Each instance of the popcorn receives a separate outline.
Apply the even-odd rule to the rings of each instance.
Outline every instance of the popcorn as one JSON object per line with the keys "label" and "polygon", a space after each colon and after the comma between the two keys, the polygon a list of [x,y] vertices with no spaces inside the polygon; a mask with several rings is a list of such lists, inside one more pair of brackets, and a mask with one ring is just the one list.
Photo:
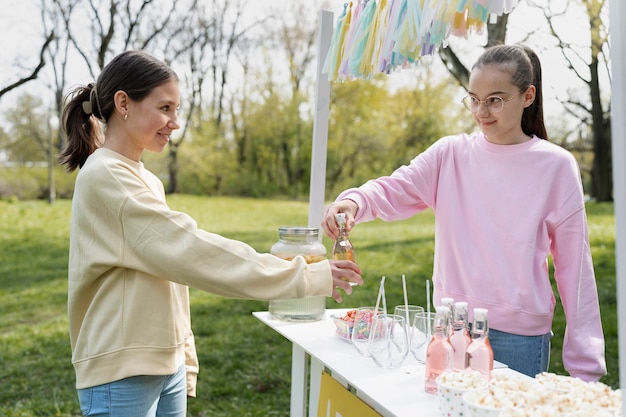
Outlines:
{"label": "popcorn", "polygon": [[530,406],[516,409],[508,408],[501,411],[500,417],[552,417],[559,416],[559,412],[556,407],[548,404],[543,406]]}
{"label": "popcorn", "polygon": [[526,403],[524,396],[512,391],[507,391],[490,388],[479,390],[471,391],[464,395],[463,398],[468,405],[475,407],[480,407],[500,410],[507,407],[512,408],[524,407]]}
{"label": "popcorn", "polygon": [[443,385],[458,389],[465,390],[480,388],[486,388],[487,382],[482,375],[478,372],[469,369],[463,372],[445,371],[438,377],[437,382]]}
{"label": "popcorn", "polygon": [[502,374],[494,374],[490,382],[488,391],[476,394],[472,401],[466,400],[475,406],[501,409],[500,417],[549,417],[556,416],[579,417],[614,417],[621,416],[622,399],[620,390],[613,390],[608,386],[599,382],[587,383],[577,378],[547,373],[543,373],[536,376],[534,380],[510,377]]}
{"label": "popcorn", "polygon": [[579,389],[586,388],[587,383],[580,379],[562,375],[559,375],[551,373],[544,372],[535,376],[535,381],[539,384],[546,388],[551,389],[556,391],[567,392],[575,389]]}
{"label": "popcorn", "polygon": [[529,378],[508,376],[504,374],[497,374],[495,372],[489,382],[489,386],[501,390],[505,390],[518,392],[528,392],[533,389],[535,385],[535,381]]}

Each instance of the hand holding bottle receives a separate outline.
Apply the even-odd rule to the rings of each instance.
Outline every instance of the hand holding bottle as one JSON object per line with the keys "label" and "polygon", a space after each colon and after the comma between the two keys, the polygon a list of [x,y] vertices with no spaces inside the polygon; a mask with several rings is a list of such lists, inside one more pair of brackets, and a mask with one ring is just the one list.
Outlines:
{"label": "hand holding bottle", "polygon": [[352,285],[362,285],[363,281],[361,275],[361,270],[354,262],[345,260],[330,260],[331,266],[331,271],[333,279],[333,297],[338,303],[342,302],[342,297],[338,289],[340,288],[344,290],[348,295],[352,293]]}
{"label": "hand holding bottle", "polygon": [[335,216],[338,213],[346,213],[345,230],[349,233],[355,224],[355,217],[358,207],[354,201],[345,199],[331,204],[325,207],[321,225],[327,236],[334,240],[339,236],[340,231]]}
{"label": "hand holding bottle", "polygon": [[339,228],[339,234],[335,240],[332,249],[332,259],[339,260],[349,260],[355,262],[355,253],[354,248],[349,238],[346,228],[346,213],[337,213],[335,216],[336,222]]}

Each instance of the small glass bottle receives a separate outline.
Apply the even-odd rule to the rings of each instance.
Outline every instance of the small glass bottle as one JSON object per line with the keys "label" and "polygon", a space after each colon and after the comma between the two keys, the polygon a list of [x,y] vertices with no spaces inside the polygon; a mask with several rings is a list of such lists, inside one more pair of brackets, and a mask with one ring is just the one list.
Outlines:
{"label": "small glass bottle", "polygon": [[454,318],[452,324],[452,332],[449,339],[454,351],[454,365],[453,367],[455,371],[464,371],[468,366],[466,352],[471,340],[468,330],[468,306],[467,302],[455,302]]}
{"label": "small glass bottle", "polygon": [[[326,259],[326,248],[319,239],[319,228],[297,227],[279,227],[279,241],[272,246],[270,253],[283,259],[290,260],[299,255],[303,256],[308,264],[322,261]],[[312,296],[299,299],[293,299],[273,300],[269,302],[269,310],[270,316],[274,319],[289,321],[312,321],[321,320],[325,313],[326,301],[326,297],[322,296]]]}
{"label": "small glass bottle", "polygon": [[475,308],[471,336],[472,334],[472,341],[466,351],[468,367],[482,374],[486,380],[490,380],[494,360],[493,351],[490,344],[488,336],[488,325],[487,316],[488,310],[483,308]]}
{"label": "small glass bottle", "polygon": [[355,262],[355,252],[352,244],[349,239],[348,233],[346,230],[346,217],[345,213],[338,213],[334,215],[339,229],[339,235],[335,241],[332,248],[332,259],[337,260],[349,260]]}
{"label": "small glass bottle", "polygon": [[443,306],[437,306],[435,315],[433,333],[432,337],[427,348],[425,374],[425,392],[432,394],[436,394],[438,390],[436,380],[443,372],[453,369],[454,351],[448,339],[449,323],[448,319],[449,309]]}

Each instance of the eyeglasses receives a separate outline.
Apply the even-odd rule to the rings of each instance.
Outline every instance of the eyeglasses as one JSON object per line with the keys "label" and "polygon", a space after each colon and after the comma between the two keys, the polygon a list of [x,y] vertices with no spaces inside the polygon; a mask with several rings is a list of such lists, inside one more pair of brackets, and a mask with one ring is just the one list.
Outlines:
{"label": "eyeglasses", "polygon": [[481,104],[485,105],[490,113],[496,113],[502,111],[505,103],[510,101],[523,93],[519,93],[505,100],[501,97],[497,96],[491,96],[487,97],[484,101],[480,100],[476,97],[469,95],[462,99],[462,102],[468,111],[474,113],[478,112]]}

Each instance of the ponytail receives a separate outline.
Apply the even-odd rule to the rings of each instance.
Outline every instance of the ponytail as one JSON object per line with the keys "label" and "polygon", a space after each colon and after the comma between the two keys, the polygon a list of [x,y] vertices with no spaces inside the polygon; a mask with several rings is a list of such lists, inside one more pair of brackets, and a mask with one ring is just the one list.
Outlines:
{"label": "ponytail", "polygon": [[100,123],[95,117],[100,116],[98,101],[95,85],[93,82],[86,86],[80,86],[71,91],[66,98],[66,102],[62,116],[62,126],[67,138],[67,144],[59,158],[60,163],[66,166],[66,171],[71,172],[82,167],[88,156],[96,150],[102,143],[102,131]]}
{"label": "ponytail", "polygon": [[539,58],[533,50],[526,46],[521,46],[530,60],[532,67],[532,73],[533,77],[532,82],[536,90],[534,102],[524,110],[521,122],[521,127],[525,134],[530,135],[535,135],[540,138],[548,140],[547,132],[545,127],[543,111],[543,95],[541,65]]}

